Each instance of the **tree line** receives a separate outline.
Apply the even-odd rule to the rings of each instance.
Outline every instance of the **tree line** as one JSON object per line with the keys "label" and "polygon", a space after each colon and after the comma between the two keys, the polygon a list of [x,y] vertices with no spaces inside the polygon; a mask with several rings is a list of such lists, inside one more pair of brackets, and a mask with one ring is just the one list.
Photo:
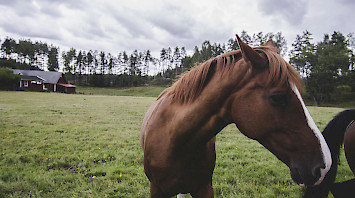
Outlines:
{"label": "tree line", "polygon": [[301,74],[304,78],[308,96],[313,99],[316,105],[320,105],[325,102],[334,101],[341,101],[343,100],[354,101],[355,83],[355,69],[354,65],[355,59],[354,53],[355,45],[355,39],[351,33],[345,36],[340,32],[335,31],[331,34],[325,34],[322,41],[315,43],[310,32],[306,31],[301,35],[297,35],[296,39],[293,44],[289,54],[290,58],[290,62]]}
{"label": "tree line", "polygon": [[[210,43],[210,41],[204,41],[200,49],[197,45],[192,56],[188,56],[185,47],[163,48],[160,52],[158,57],[153,57],[150,50],[146,50],[142,52],[135,50],[131,53],[124,51],[115,55],[107,52],[94,50],[85,51],[72,48],[67,51],[60,52],[59,47],[41,42],[33,42],[30,40],[21,39],[17,41],[11,38],[5,38],[1,45],[1,56],[0,65],[13,65],[9,61],[21,63],[21,68],[32,69],[37,69],[53,71],[64,71],[68,80],[77,85],[92,86],[112,86],[117,87],[138,86],[151,83],[156,84],[165,84],[170,83],[180,74],[194,66],[195,64],[200,63],[210,58],[226,52],[238,49],[237,39],[233,38],[229,39],[227,44]],[[250,37],[245,30],[241,34],[242,39],[249,44],[257,46],[262,44],[268,39],[273,38],[282,51],[285,53],[286,41],[280,32],[276,34],[270,33],[264,34],[261,32]]]}
{"label": "tree line", "polygon": [[[92,86],[106,86],[119,87],[138,86],[148,84],[162,85],[169,84],[182,73],[196,65],[216,56],[239,48],[236,38],[231,38],[225,43],[212,43],[207,40],[195,47],[191,55],[187,55],[186,47],[164,48],[159,52],[160,57],[153,57],[150,50],[141,51],[135,50],[131,53],[124,51],[115,55],[107,52],[94,50],[85,51],[72,48],[67,51],[60,52],[59,47],[45,43],[21,39],[17,41],[11,38],[5,38],[1,45],[1,52],[0,66],[14,67],[15,63],[20,63],[21,67],[28,69],[39,69],[53,71],[63,71],[69,81],[77,85]],[[273,39],[282,56],[288,56],[291,64],[299,71],[305,80],[306,90],[306,95],[318,105],[324,102],[339,99],[339,95],[347,97],[352,97],[351,93],[355,92],[354,63],[354,52],[355,40],[352,33],[345,36],[340,32],[335,31],[331,35],[325,34],[323,40],[315,43],[310,32],[306,31],[296,37],[291,49],[287,50],[287,41],[281,32],[275,33],[260,33],[250,35],[244,30],[238,35],[248,44],[252,46],[263,45],[268,39]]]}
{"label": "tree line", "polygon": [[[142,52],[135,50],[130,54],[124,51],[115,55],[103,51],[89,50],[88,52],[72,48],[67,51],[60,52],[59,48],[42,42],[33,42],[30,40],[21,40],[17,41],[11,38],[6,38],[1,45],[1,66],[6,65],[6,66],[29,69],[37,69],[53,71],[63,71],[66,75],[69,81],[78,85],[101,86],[113,86],[118,87],[137,86],[145,84],[155,78],[148,75],[151,74],[151,68],[158,69],[158,76],[168,78],[173,78],[169,73],[165,74],[165,71],[181,67],[183,60],[186,55],[186,51],[184,47],[164,48],[160,51],[160,58],[152,57],[150,49]],[[21,64],[10,63],[14,61]]]}

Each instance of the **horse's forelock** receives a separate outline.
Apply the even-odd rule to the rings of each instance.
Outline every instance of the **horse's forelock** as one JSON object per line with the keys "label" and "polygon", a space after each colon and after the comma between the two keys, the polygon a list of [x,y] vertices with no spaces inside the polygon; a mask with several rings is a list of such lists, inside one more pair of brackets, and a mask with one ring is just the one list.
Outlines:
{"label": "horse's forelock", "polygon": [[269,74],[267,82],[267,86],[282,86],[286,83],[290,84],[291,83],[292,83],[297,87],[300,92],[302,91],[302,80],[299,74],[295,68],[293,67],[281,57],[278,53],[278,51],[276,51],[269,47],[259,47],[255,49],[263,52],[266,56],[268,60],[269,66],[268,65],[269,70]]}

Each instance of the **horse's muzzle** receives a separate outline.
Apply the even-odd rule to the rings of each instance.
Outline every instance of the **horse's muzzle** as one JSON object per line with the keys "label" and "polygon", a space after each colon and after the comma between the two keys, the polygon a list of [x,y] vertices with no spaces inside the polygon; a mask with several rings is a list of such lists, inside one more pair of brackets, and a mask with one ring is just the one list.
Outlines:
{"label": "horse's muzzle", "polygon": [[322,177],[322,168],[323,170],[325,169],[325,165],[323,164],[319,164],[310,169],[305,169],[300,167],[294,166],[296,167],[291,168],[291,177],[295,182],[301,186],[311,186],[320,184],[324,177],[323,175]]}

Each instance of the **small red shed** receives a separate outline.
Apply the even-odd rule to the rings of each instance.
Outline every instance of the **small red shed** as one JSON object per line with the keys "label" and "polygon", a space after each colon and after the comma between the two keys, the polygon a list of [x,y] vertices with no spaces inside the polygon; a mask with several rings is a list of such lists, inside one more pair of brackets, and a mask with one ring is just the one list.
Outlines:
{"label": "small red shed", "polygon": [[58,92],[67,93],[75,93],[76,91],[76,86],[74,85],[68,84],[68,83],[65,78],[61,72],[46,71],[34,70],[21,70],[13,69],[14,74],[19,74],[21,78],[19,85],[19,90],[46,91]]}

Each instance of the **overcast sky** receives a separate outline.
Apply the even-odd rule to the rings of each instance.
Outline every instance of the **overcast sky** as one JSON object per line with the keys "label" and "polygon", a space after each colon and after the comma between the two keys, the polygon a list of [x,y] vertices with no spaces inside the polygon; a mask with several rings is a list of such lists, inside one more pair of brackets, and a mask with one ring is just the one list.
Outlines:
{"label": "overcast sky", "polygon": [[282,32],[286,38],[289,46],[293,43],[297,35],[306,30],[312,33],[316,41],[320,41],[325,33],[331,33],[335,30],[347,34],[355,31],[355,0],[0,0],[0,40],[6,38],[39,40],[58,46],[63,50],[68,50],[71,46],[78,50],[101,50],[115,54],[124,51],[130,53],[135,49],[142,51],[149,49],[157,54],[163,48],[179,46],[191,51],[196,45],[200,46],[205,39],[212,42],[225,43],[237,33],[246,30],[249,35],[260,32]]}

